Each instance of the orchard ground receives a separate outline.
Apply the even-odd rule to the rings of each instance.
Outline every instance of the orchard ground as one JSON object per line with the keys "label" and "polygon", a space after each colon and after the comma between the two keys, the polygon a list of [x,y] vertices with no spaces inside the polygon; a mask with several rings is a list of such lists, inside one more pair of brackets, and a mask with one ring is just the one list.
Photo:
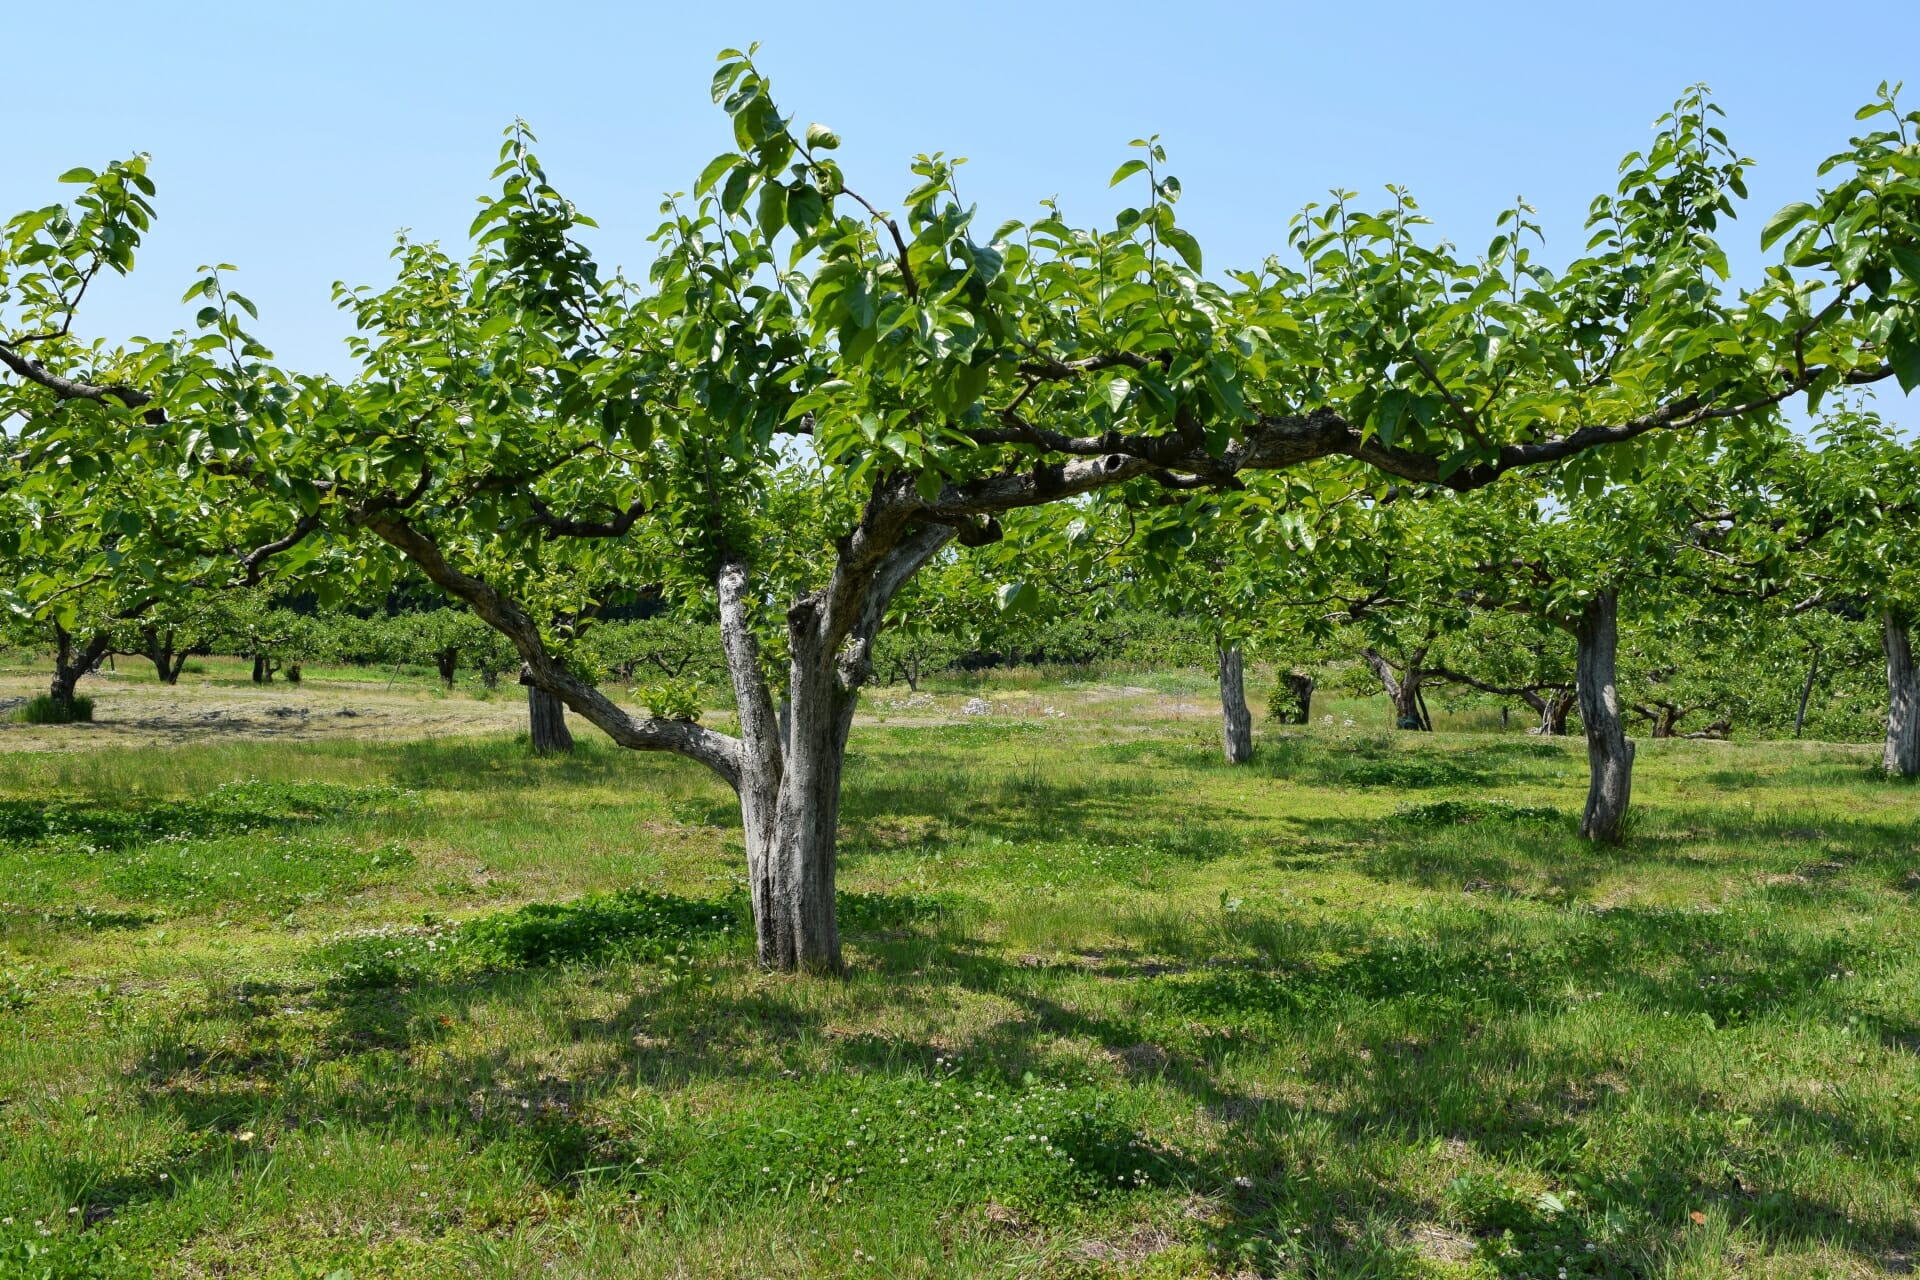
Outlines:
{"label": "orchard ground", "polygon": [[[1185,672],[1077,685],[1022,675],[869,693],[849,759],[839,880],[851,971],[843,980],[770,976],[752,963],[734,798],[698,765],[615,750],[582,725],[572,758],[529,758],[519,689],[445,697],[425,674],[310,670],[301,686],[251,687],[242,666],[210,658],[169,691],[123,660],[118,678],[89,677],[98,724],[0,729],[0,1274],[75,1276],[1862,1276],[1911,1272],[1920,1242],[1920,794],[1876,776],[1877,745],[1641,741],[1631,842],[1593,849],[1573,835],[1585,787],[1584,745],[1507,733],[1389,734],[1381,701],[1324,704],[1332,723],[1265,732],[1251,767],[1224,766],[1209,681]],[[43,675],[13,669],[0,699],[39,693]]]}

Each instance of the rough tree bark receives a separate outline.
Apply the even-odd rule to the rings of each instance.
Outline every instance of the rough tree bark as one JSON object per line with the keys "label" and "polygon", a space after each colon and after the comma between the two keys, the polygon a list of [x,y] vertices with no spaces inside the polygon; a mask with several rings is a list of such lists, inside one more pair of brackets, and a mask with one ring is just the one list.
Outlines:
{"label": "rough tree bark", "polygon": [[1422,665],[1429,647],[1423,644],[1407,654],[1404,667],[1399,670],[1383,655],[1371,647],[1362,650],[1362,656],[1379,679],[1394,708],[1396,729],[1430,731],[1431,726],[1423,711],[1421,688],[1425,673]]}
{"label": "rough tree bark", "polygon": [[530,743],[534,752],[539,755],[571,753],[574,743],[565,721],[565,704],[556,696],[538,686],[532,678],[530,671],[523,667],[520,683],[527,687]]}
{"label": "rough tree bark", "polygon": [[1577,685],[1580,710],[1588,744],[1590,771],[1589,793],[1580,830],[1583,838],[1611,844],[1620,841],[1629,807],[1634,746],[1625,733],[1616,681],[1618,631],[1617,592],[1611,588],[1598,593],[1577,618],[1572,628],[1577,645]]}
{"label": "rough tree bark", "polygon": [[1253,754],[1252,717],[1245,697],[1244,656],[1239,644],[1217,646],[1219,690],[1223,714],[1223,741],[1224,757],[1227,763],[1236,765],[1250,762]]}
{"label": "rough tree bark", "polygon": [[53,628],[55,641],[55,667],[49,690],[50,699],[58,706],[70,711],[74,703],[77,684],[84,675],[96,669],[111,647],[111,637],[104,632],[94,634],[76,645],[76,637],[56,623]]}
{"label": "rough tree bark", "polygon": [[1882,768],[1888,775],[1910,778],[1920,775],[1920,670],[1916,670],[1911,639],[1911,619],[1888,610],[1883,616],[1883,647],[1885,651],[1889,699]]}

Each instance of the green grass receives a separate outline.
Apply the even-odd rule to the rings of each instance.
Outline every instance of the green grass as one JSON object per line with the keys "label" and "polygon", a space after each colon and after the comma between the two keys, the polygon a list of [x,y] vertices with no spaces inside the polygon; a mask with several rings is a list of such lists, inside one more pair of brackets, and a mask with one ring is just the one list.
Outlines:
{"label": "green grass", "polygon": [[1590,849],[1573,834],[1585,784],[1581,745],[1494,734],[1397,735],[1339,726],[1268,732],[1251,767],[1224,767],[1208,719],[1153,720],[1055,688],[1065,718],[859,728],[848,765],[840,880],[851,973],[840,981],[768,976],[752,965],[737,814],[726,788],[692,765],[584,741],[573,758],[535,760],[509,740],[264,744],[0,755],[0,1219],[0,1274],[67,1276],[1097,1276],[1820,1277],[1902,1271],[1920,1247],[1920,875],[1913,789],[1878,780],[1870,750],[1821,744],[1641,743],[1634,839],[1622,849]]}
{"label": "green grass", "polygon": [[23,723],[38,725],[58,725],[93,721],[94,701],[89,697],[77,696],[67,703],[55,701],[51,696],[41,695],[28,700],[14,711],[14,718]]}

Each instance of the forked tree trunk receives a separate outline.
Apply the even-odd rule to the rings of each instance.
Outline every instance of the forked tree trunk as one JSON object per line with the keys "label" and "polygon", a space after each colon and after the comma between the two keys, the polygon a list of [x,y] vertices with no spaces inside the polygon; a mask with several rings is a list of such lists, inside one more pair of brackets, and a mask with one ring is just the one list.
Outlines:
{"label": "forked tree trunk", "polygon": [[872,677],[872,643],[899,588],[957,533],[951,526],[925,523],[877,506],[840,547],[829,581],[787,608],[790,724],[781,724],[752,625],[756,599],[744,559],[726,553],[717,572],[722,637],[739,720],[737,738],[691,722],[651,717],[636,719],[552,658],[528,613],[488,584],[449,565],[436,543],[395,514],[378,513],[365,526],[408,555],[437,585],[468,602],[481,618],[510,638],[526,663],[522,680],[557,697],[629,749],[671,751],[706,765],[735,788],[740,801],[759,960],[770,969],[834,971],[843,966],[834,900],[837,825],[843,762],[858,689]]}
{"label": "forked tree trunk", "polygon": [[174,632],[170,629],[163,632],[157,628],[146,628],[143,634],[146,643],[147,655],[155,668],[157,680],[165,686],[176,686],[187,657],[186,650],[175,651]]}
{"label": "forked tree trunk", "polygon": [[1915,667],[1909,619],[1889,611],[1883,615],[1883,646],[1885,654],[1889,697],[1882,769],[1889,775],[1910,778],[1920,775],[1920,673]]}
{"label": "forked tree trunk", "polygon": [[1617,632],[1617,592],[1611,588],[1599,593],[1586,607],[1573,626],[1577,647],[1577,682],[1579,705],[1588,744],[1590,768],[1589,792],[1580,831],[1583,838],[1609,844],[1620,840],[1629,806],[1634,745],[1625,733],[1616,684]]}
{"label": "forked tree trunk", "polygon": [[1249,763],[1253,755],[1252,718],[1245,695],[1243,650],[1236,644],[1220,646],[1217,650],[1220,698],[1223,714],[1223,745],[1225,762],[1236,765]]}
{"label": "forked tree trunk", "polygon": [[1370,647],[1362,650],[1362,655],[1380,681],[1394,708],[1396,728],[1406,730],[1431,730],[1430,721],[1424,713],[1421,689],[1425,673],[1422,665],[1427,652],[1425,645],[1408,654],[1404,667],[1398,670],[1381,653]]}
{"label": "forked tree trunk", "polygon": [[275,665],[270,657],[263,653],[255,653],[253,657],[252,676],[252,682],[256,684],[267,684],[271,682],[275,669]]}
{"label": "forked tree trunk", "polygon": [[1283,719],[1283,723],[1305,725],[1311,722],[1312,699],[1316,686],[1316,679],[1313,675],[1296,672],[1288,672],[1283,676],[1293,708]]}

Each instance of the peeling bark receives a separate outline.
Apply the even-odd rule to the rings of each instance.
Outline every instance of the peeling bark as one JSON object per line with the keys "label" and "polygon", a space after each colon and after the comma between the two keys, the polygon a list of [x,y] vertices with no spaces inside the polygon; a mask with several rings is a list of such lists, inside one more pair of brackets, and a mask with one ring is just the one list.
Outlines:
{"label": "peeling bark", "polygon": [[1626,735],[1617,691],[1616,670],[1618,637],[1617,592],[1610,588],[1597,594],[1574,623],[1573,630],[1577,645],[1577,684],[1580,710],[1588,744],[1590,771],[1589,792],[1580,830],[1582,837],[1601,843],[1616,843],[1623,837],[1625,819],[1629,808],[1634,745]]}

